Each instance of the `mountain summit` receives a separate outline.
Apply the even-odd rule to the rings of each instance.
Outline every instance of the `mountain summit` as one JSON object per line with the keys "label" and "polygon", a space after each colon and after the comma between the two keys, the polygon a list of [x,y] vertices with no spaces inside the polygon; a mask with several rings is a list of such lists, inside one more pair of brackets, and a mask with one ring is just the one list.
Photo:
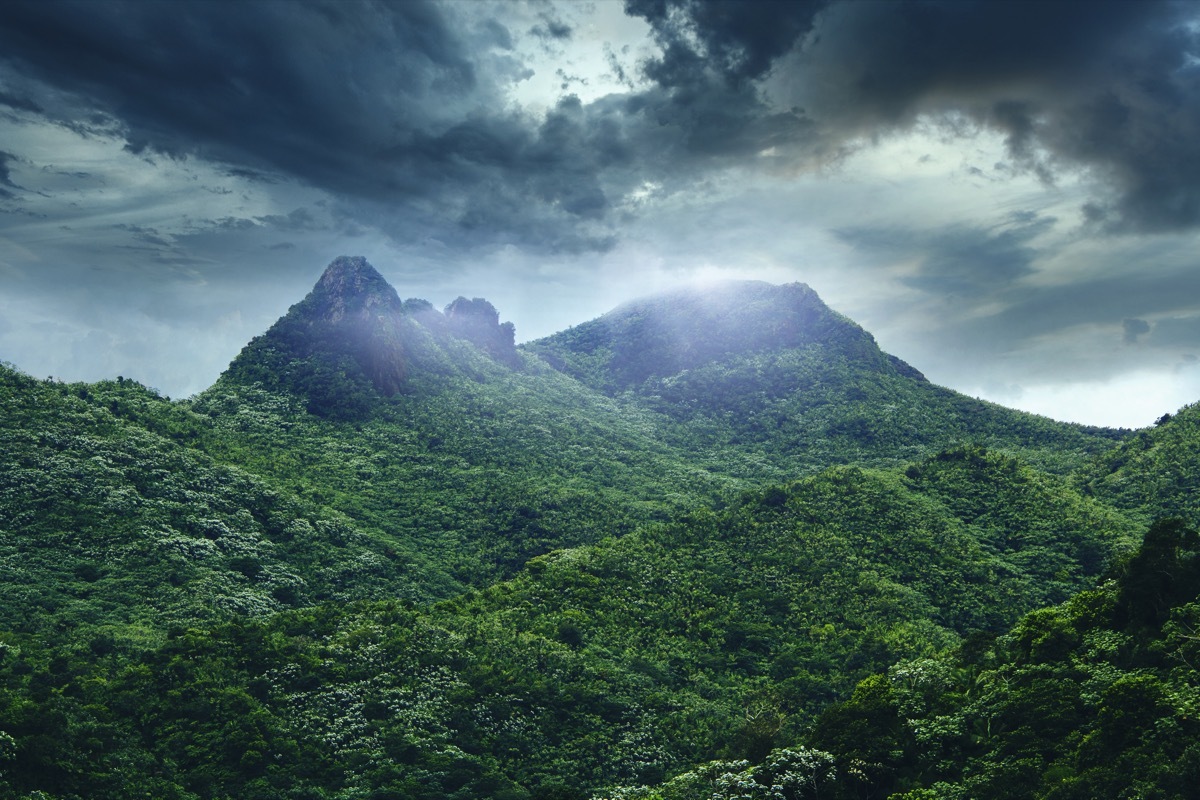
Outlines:
{"label": "mountain summit", "polygon": [[396,291],[365,258],[342,256],[331,262],[308,295],[288,310],[267,332],[251,341],[231,364],[222,379],[243,385],[256,384],[305,396],[311,413],[334,418],[352,418],[365,414],[380,396],[389,397],[405,390],[412,370],[424,368],[440,372],[454,372],[463,356],[461,345],[467,342],[494,361],[514,369],[521,364],[514,345],[515,332],[511,323],[500,323],[497,310],[485,300],[458,298],[442,314],[424,300],[402,301]]}
{"label": "mountain summit", "polygon": [[627,303],[598,318],[530,344],[529,348],[557,368],[609,394],[637,388],[652,379],[661,379],[730,359],[815,346],[861,363],[868,362],[922,381],[924,377],[910,366],[881,352],[870,334],[855,323],[830,309],[811,288],[802,283],[775,285],[759,281],[730,281],[709,286],[684,288]]}
{"label": "mountain summit", "polygon": [[334,324],[349,318],[364,321],[373,317],[403,314],[403,304],[395,290],[365,258],[341,256],[330,263],[305,302],[309,303],[312,311]]}

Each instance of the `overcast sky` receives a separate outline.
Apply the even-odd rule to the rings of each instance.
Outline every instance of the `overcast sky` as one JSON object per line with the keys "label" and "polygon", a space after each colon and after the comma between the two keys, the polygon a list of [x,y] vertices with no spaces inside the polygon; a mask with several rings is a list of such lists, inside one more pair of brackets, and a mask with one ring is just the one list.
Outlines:
{"label": "overcast sky", "polygon": [[0,10],[0,358],[35,376],[87,381],[124,374],[178,397],[206,389],[243,345],[305,294],[334,256],[365,255],[405,297],[422,297],[442,306],[459,295],[488,297],[525,341],[597,316],[624,300],[684,282],[732,277],[804,282],[938,384],[1063,420],[1137,427],[1200,397],[1200,5],[1193,2],[693,2],[689,0],[526,2],[79,1],[4,0]]}

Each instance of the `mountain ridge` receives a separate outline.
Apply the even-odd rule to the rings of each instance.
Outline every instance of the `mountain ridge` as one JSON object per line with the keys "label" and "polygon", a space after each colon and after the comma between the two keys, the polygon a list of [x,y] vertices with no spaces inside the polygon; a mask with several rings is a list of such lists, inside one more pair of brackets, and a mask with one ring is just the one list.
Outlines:
{"label": "mountain ridge", "polygon": [[910,377],[924,381],[924,376],[898,358],[881,353],[871,335],[854,322],[829,308],[809,285],[798,283],[776,285],[760,281],[728,281],[697,287],[682,287],[631,300],[592,320],[526,344],[525,348],[544,357],[551,365],[609,394],[637,387],[650,378],[661,378],[733,357],[810,345],[824,345],[863,361],[883,360]]}
{"label": "mountain ridge", "polygon": [[[460,298],[440,312],[425,300],[405,300],[363,259],[333,263],[310,293],[242,352],[215,386],[191,399],[173,402],[129,380],[67,385],[0,370],[0,697],[0,776],[23,798],[379,796],[586,800],[616,786],[642,786],[653,800],[709,800],[717,782],[788,759],[835,759],[852,784],[889,760],[888,726],[859,746],[852,715],[891,708],[867,691],[899,659],[926,659],[954,647],[979,649],[1028,610],[1067,598],[1119,564],[1148,516],[1195,513],[1197,411],[1188,409],[1135,436],[1068,425],[968,398],[915,376],[802,285],[730,284],[709,298],[683,293],[634,303],[608,322],[583,325],[585,337],[548,343],[578,367],[579,379],[513,339],[490,302]],[[386,395],[371,379],[392,354],[404,371],[396,391]],[[1051,629],[1043,649],[1072,634]]]}
{"label": "mountain ridge", "polygon": [[394,287],[363,257],[340,256],[330,263],[310,292],[262,335],[253,338],[233,360],[217,381],[289,390],[307,398],[310,412],[343,420],[367,415],[375,397],[389,398],[409,390],[409,378],[414,371],[443,371],[455,361],[444,352],[456,342],[469,342],[490,358],[510,369],[521,368],[512,323],[500,323],[495,308],[485,300],[458,298],[441,313],[419,298],[402,301]]}

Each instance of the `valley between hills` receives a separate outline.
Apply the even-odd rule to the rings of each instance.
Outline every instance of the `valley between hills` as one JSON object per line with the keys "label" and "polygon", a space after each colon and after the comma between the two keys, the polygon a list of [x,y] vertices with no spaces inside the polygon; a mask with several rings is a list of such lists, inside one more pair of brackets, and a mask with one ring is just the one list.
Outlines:
{"label": "valley between hills", "polygon": [[210,389],[177,401],[124,377],[87,384],[36,380],[7,365],[0,377],[0,797],[45,800],[85,798],[503,798],[507,800],[792,800],[796,798],[1191,798],[1200,780],[1200,407],[1188,405],[1140,431],[1071,425],[984,402],[933,384],[801,284],[730,283],[649,297],[526,345],[487,300],[460,298],[440,312],[425,300],[403,299],[364,258],[338,258],[289,312],[244,348]]}

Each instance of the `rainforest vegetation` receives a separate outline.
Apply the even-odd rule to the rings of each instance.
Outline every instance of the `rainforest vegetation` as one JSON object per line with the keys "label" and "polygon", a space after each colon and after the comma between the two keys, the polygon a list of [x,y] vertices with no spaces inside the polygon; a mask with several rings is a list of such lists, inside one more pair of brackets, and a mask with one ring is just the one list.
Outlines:
{"label": "rainforest vegetation", "polygon": [[983,402],[932,384],[803,286],[742,283],[658,296],[521,347],[488,301],[462,298],[444,309],[401,298],[363,259],[337,259],[308,297],[242,351],[211,389],[180,401],[125,377],[89,384],[37,380],[6,364],[0,376],[0,797],[27,800],[94,798],[507,798],[511,800],[658,799],[1193,797],[1200,778],[1200,407],[1175,410],[1141,432],[1069,425]]}

